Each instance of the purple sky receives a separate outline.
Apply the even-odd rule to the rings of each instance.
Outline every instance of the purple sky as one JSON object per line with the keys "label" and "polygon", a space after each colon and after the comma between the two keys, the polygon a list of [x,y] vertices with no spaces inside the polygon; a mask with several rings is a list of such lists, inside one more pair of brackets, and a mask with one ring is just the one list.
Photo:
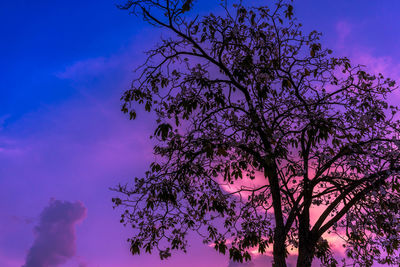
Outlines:
{"label": "purple sky", "polygon": [[[152,29],[127,13],[116,9],[113,1],[55,1],[45,0],[35,1],[17,0],[2,4],[0,11],[0,32],[3,39],[0,48],[3,52],[0,68],[1,84],[0,99],[0,266],[7,267],[21,266],[34,267],[33,261],[48,262],[46,266],[87,267],[170,266],[213,267],[266,266],[267,257],[258,257],[252,264],[242,265],[229,263],[227,257],[217,254],[213,249],[203,245],[195,235],[191,237],[192,242],[187,254],[177,253],[169,260],[160,262],[157,255],[130,256],[127,240],[130,232],[119,223],[120,211],[112,209],[111,199],[115,194],[108,189],[135,176],[141,176],[153,158],[151,142],[148,137],[153,131],[152,115],[139,113],[138,119],[131,123],[120,111],[119,97],[132,79],[134,68],[144,60],[143,51],[152,47],[161,33]],[[379,1],[341,0],[331,1],[303,0],[295,2],[295,14],[304,25],[305,31],[316,29],[323,32],[323,44],[333,49],[337,55],[347,55],[355,62],[368,65],[371,71],[381,72],[398,80],[400,75],[400,28],[398,17],[400,2],[396,0]],[[204,13],[215,9],[206,1],[198,0],[197,9]],[[399,93],[390,100],[400,104]]]}

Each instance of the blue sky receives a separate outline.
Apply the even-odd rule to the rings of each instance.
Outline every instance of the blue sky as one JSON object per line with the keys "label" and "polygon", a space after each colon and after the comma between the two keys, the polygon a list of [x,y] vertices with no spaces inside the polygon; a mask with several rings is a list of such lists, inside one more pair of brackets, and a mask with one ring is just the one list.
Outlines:
{"label": "blue sky", "polygon": [[[119,212],[112,209],[111,198],[113,194],[108,188],[143,173],[152,158],[151,147],[148,135],[152,133],[152,116],[141,114],[136,122],[130,122],[120,111],[119,97],[134,75],[133,71],[144,59],[143,52],[156,42],[161,32],[148,26],[126,12],[116,9],[116,1],[96,0],[75,1],[23,0],[3,2],[0,11],[0,48],[1,54],[0,67],[0,202],[0,266],[10,267],[23,265],[28,252],[35,240],[34,227],[42,222],[41,211],[58,200],[85,206],[86,213],[71,223],[76,229],[75,255],[58,266],[187,266],[189,261],[194,266],[228,266],[228,260],[201,244],[199,240],[193,237],[193,246],[186,255],[180,254],[166,262],[160,262],[156,256],[130,257],[126,240],[130,232],[119,224]],[[305,31],[316,30],[323,32],[323,44],[333,49],[337,55],[345,55],[362,64],[367,64],[372,71],[379,71],[396,79],[400,78],[400,23],[398,19],[399,1],[298,0],[294,2],[296,15],[303,24]],[[194,10],[203,13],[215,10],[215,2],[197,0]],[[267,3],[272,1],[252,1],[253,5]],[[398,94],[391,101],[399,101]]]}
{"label": "blue sky", "polygon": [[[1,112],[10,115],[9,120],[15,119],[28,111],[36,109],[42,104],[55,103],[76,96],[76,90],[68,83],[57,78],[54,74],[81,60],[102,57],[109,57],[127,50],[134,44],[141,44],[139,53],[146,49],[144,41],[148,41],[149,48],[158,36],[144,36],[151,28],[127,13],[116,8],[117,1],[27,1],[17,0],[3,3],[0,13],[1,26],[0,31],[3,40],[0,44],[0,48],[3,53],[0,67],[2,84],[1,97]],[[335,23],[340,20],[351,25],[353,32],[348,37],[348,41],[362,45],[371,50],[375,56],[385,56],[390,50],[390,57],[399,58],[398,44],[399,46],[397,17],[396,10],[400,10],[400,4],[397,0],[365,4],[365,1],[326,1],[304,0],[294,2],[296,7],[296,14],[308,30],[315,29],[322,31],[328,45],[335,46]],[[207,13],[207,1],[198,1],[196,9]],[[263,1],[251,1],[255,4]]]}
{"label": "blue sky", "polygon": [[67,83],[59,80],[54,74],[77,61],[84,59],[112,55],[132,43],[134,35],[138,30],[128,15],[116,9],[115,4],[110,1],[22,1],[18,0],[4,3],[1,11],[1,33],[3,40],[0,45],[0,49],[4,52],[1,67],[1,77],[2,81],[1,100],[2,112],[12,114],[13,118],[35,109],[44,104],[61,102],[76,95],[76,90]]}

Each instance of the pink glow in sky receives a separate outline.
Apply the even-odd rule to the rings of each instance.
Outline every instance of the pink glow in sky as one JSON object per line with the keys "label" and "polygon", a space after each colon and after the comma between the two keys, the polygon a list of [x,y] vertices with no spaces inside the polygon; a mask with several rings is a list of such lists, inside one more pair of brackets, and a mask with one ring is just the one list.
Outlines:
{"label": "pink glow in sky", "polygon": [[[120,112],[120,94],[129,86],[134,70],[144,59],[143,52],[156,42],[161,33],[148,27],[137,19],[116,9],[112,1],[65,1],[61,3],[45,0],[33,4],[28,1],[18,0],[3,4],[0,19],[5,28],[1,28],[3,59],[0,64],[2,78],[0,116],[0,267],[36,266],[29,263],[29,259],[48,260],[48,266],[83,267],[173,267],[211,267],[270,266],[270,256],[256,256],[252,263],[241,264],[229,262],[228,257],[218,254],[194,235],[190,237],[192,242],[187,254],[178,253],[166,261],[160,261],[157,255],[130,256],[127,241],[131,230],[119,224],[120,211],[112,209],[111,199],[115,194],[108,189],[133,177],[142,175],[153,158],[152,145],[148,137],[153,131],[153,116],[139,112],[138,120],[131,122]],[[381,72],[396,79],[400,79],[400,29],[398,19],[399,1],[339,1],[295,0],[295,13],[307,31],[315,29],[324,33],[322,43],[333,49],[337,55],[346,55],[356,62],[367,65],[371,71]],[[61,243],[57,230],[51,237],[45,228],[51,225],[70,233],[71,239]],[[203,13],[215,9],[208,1],[197,0],[198,9]],[[56,223],[52,224],[45,221],[46,214],[54,215]],[[55,248],[47,253],[34,253],[42,248]],[[400,104],[399,92],[390,101]],[[67,220],[61,226],[58,220]],[[336,239],[330,238],[331,243],[336,243]],[[335,249],[340,252],[340,247],[336,244]]]}

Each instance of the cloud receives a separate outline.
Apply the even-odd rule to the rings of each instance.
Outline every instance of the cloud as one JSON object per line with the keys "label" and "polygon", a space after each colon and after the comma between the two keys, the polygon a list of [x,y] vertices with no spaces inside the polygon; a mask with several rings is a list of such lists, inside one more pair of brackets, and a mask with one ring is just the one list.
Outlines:
{"label": "cloud", "polygon": [[[377,74],[380,73],[387,77],[395,80],[397,84],[400,84],[400,64],[398,60],[391,51],[387,51],[374,47],[367,46],[359,41],[359,37],[360,31],[364,26],[343,20],[341,20],[336,23],[336,33],[337,37],[335,46],[338,49],[339,55],[346,56],[351,59],[352,63],[354,66],[359,64],[364,66],[367,71],[373,74]],[[388,99],[389,104],[398,105],[400,98],[400,93],[398,89]]]}
{"label": "cloud", "polygon": [[39,224],[34,229],[36,237],[32,246],[29,250],[24,267],[54,267],[59,266],[73,257],[76,252],[76,242],[75,225],[86,217],[86,209],[81,202],[72,203],[67,201],[63,202],[58,200],[51,200],[49,205],[41,212]]}
{"label": "cloud", "polygon": [[[82,86],[82,84],[88,84],[88,80],[90,81],[89,86],[93,86],[95,80],[104,83],[108,76],[112,78],[114,82],[119,79],[128,79],[127,81],[131,81],[132,70],[136,69],[139,63],[145,59],[143,53],[138,51],[149,49],[146,46],[140,47],[135,44],[118,53],[108,56],[102,56],[91,58],[84,58],[71,63],[54,73],[56,77],[62,80],[68,80],[78,82],[74,85]],[[136,60],[132,60],[133,57]]]}
{"label": "cloud", "polygon": [[118,61],[103,57],[99,57],[97,58],[92,58],[84,60],[78,61],[67,67],[62,71],[56,74],[56,76],[62,79],[77,79],[78,77],[97,76],[102,74],[107,71],[107,69],[114,67],[118,64]]}
{"label": "cloud", "polygon": [[[230,261],[228,265],[228,267],[257,267],[272,266],[272,263],[273,259],[272,255],[259,255],[257,256],[253,256],[252,261],[248,262],[241,263]],[[295,266],[296,258],[295,256],[290,255],[287,260],[287,266],[290,267]]]}
{"label": "cloud", "polygon": [[344,54],[352,59],[353,63],[365,65],[368,69],[370,71],[374,73],[381,73],[389,76],[395,79],[400,79],[399,63],[395,61],[389,53],[384,54],[379,56],[375,55],[377,50],[371,47],[367,47],[358,42],[353,41],[354,37],[352,37],[353,35],[357,37],[357,32],[354,30],[355,26],[346,21],[341,20],[336,23],[336,32],[337,36],[336,45],[339,50],[340,54]]}
{"label": "cloud", "polygon": [[385,75],[389,76],[394,79],[400,79],[400,72],[399,70],[400,64],[396,62],[389,56],[381,56],[377,57],[372,55],[372,52],[370,52],[366,49],[360,49],[355,51],[353,56],[356,63],[362,64],[366,66],[371,72],[376,73],[381,73]]}
{"label": "cloud", "polygon": [[[241,263],[230,261],[227,267],[259,267],[272,266],[272,263],[273,259],[272,255],[260,255],[253,257],[252,261],[248,262]],[[292,267],[296,266],[297,260],[297,255],[289,255],[286,260],[286,262],[288,267]],[[320,262],[318,259],[314,259],[313,262],[312,266],[315,267],[320,266]]]}
{"label": "cloud", "polygon": [[4,123],[5,125],[6,120],[10,118],[10,114],[4,114],[6,115],[1,115],[0,118],[0,132],[4,127]]}
{"label": "cloud", "polygon": [[341,48],[343,48],[346,44],[348,42],[348,38],[350,35],[352,31],[352,25],[350,24],[346,21],[338,21],[336,24],[336,30],[338,37],[337,41],[337,45]]}
{"label": "cloud", "polygon": [[[99,60],[95,59],[74,63],[76,72],[70,71],[71,79],[63,81],[86,93],[74,95],[60,102],[43,105],[38,110],[33,110],[16,120],[7,121],[0,133],[0,185],[3,190],[0,195],[0,201],[4,203],[13,203],[13,205],[1,205],[0,211],[5,220],[0,220],[0,251],[4,256],[2,261],[0,254],[0,267],[9,267],[22,266],[33,239],[32,230],[33,226],[27,226],[25,218],[36,218],[37,212],[47,205],[50,197],[58,199],[80,199],[90,211],[90,215],[85,219],[85,223],[77,229],[77,242],[78,254],[85,259],[81,262],[76,255],[67,266],[75,266],[86,261],[92,266],[131,266],[132,259],[126,238],[129,234],[128,230],[124,230],[119,222],[120,212],[112,209],[111,198],[116,195],[108,188],[133,180],[132,177],[143,175],[148,165],[154,158],[149,136],[153,131],[153,117],[148,114],[140,113],[137,120],[131,123],[120,110],[120,96],[124,88],[128,87],[131,79],[131,63],[121,66],[114,66],[110,62],[122,58],[127,61],[133,57],[126,53]],[[98,67],[99,77],[92,79],[91,73],[95,74],[95,67],[86,73],[77,70],[78,66],[90,66],[89,62],[105,63],[104,67]],[[19,264],[9,264],[4,260],[19,259]]]}
{"label": "cloud", "polygon": [[250,261],[252,262],[245,262],[243,263],[230,261],[228,265],[228,267],[255,267],[255,266],[254,262]]}

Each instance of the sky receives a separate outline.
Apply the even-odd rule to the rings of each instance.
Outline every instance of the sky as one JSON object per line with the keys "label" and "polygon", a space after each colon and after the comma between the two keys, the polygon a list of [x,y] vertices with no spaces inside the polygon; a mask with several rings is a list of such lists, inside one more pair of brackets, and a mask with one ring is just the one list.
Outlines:
{"label": "sky", "polygon": [[[146,59],[143,53],[157,42],[162,32],[147,25],[137,18],[114,7],[117,2],[110,0],[71,0],[67,1],[33,0],[3,1],[0,10],[0,48],[2,52],[0,65],[0,267],[38,267],[42,266],[87,267],[170,266],[213,267],[268,266],[268,256],[257,257],[253,263],[242,265],[230,262],[227,257],[216,253],[213,248],[205,246],[197,236],[190,236],[191,244],[186,254],[178,253],[166,261],[160,261],[157,255],[130,256],[128,242],[130,231],[119,223],[120,210],[113,210],[111,199],[115,194],[109,188],[143,174],[154,157],[149,136],[154,130],[154,116],[139,112],[138,120],[130,121],[120,111],[120,97],[134,76],[134,69]],[[376,1],[346,0],[296,0],[294,14],[304,26],[304,32],[315,30],[323,33],[322,44],[334,50],[336,55],[347,56],[354,62],[367,65],[372,72],[379,72],[400,81],[400,25],[398,20],[399,0]],[[215,11],[214,1],[198,0],[193,9],[203,14]],[[400,104],[399,92],[389,100]],[[253,4],[267,4],[272,2],[252,0]]]}

